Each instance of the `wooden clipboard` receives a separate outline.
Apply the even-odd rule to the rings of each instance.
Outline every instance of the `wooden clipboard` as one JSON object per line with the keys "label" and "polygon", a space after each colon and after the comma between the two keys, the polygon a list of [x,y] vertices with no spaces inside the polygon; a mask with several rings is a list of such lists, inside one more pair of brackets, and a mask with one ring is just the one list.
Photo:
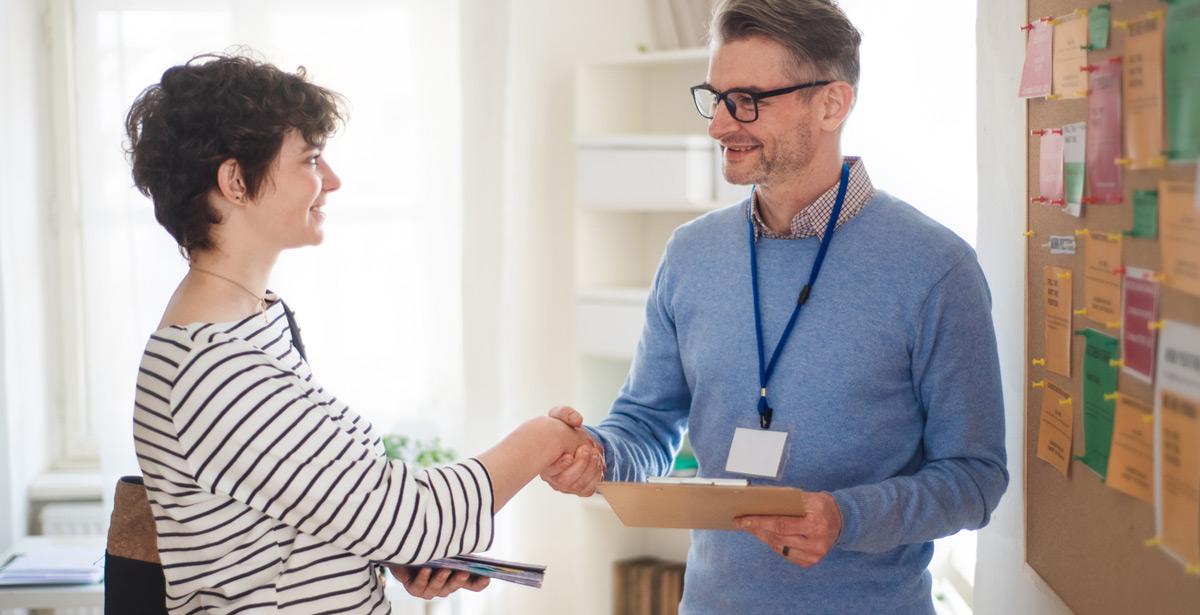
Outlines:
{"label": "wooden clipboard", "polygon": [[625,526],[635,527],[736,530],[734,519],[739,516],[757,514],[799,516],[805,514],[804,491],[795,488],[772,486],[738,486],[617,482],[603,482],[597,488]]}

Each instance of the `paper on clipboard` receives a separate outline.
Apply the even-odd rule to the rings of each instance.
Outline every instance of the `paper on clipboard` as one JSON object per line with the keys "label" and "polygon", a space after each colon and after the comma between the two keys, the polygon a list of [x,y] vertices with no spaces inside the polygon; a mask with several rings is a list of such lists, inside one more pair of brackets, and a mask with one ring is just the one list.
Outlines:
{"label": "paper on clipboard", "polygon": [[800,516],[805,513],[804,491],[795,488],[772,486],[743,486],[681,483],[676,484],[662,483],[604,482],[597,488],[625,526],[635,527],[736,530],[733,519],[746,515],[777,515]]}

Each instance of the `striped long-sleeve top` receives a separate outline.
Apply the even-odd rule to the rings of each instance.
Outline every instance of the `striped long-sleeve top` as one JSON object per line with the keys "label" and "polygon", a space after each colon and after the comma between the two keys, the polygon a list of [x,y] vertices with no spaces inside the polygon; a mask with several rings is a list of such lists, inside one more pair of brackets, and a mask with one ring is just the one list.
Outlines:
{"label": "striped long-sleeve top", "polygon": [[247,613],[258,612],[387,613],[391,609],[383,593],[381,562],[407,564],[487,549],[493,536],[493,491],[486,469],[476,460],[421,471],[387,459],[380,439],[369,423],[320,386],[294,346],[282,302],[273,296],[269,309],[239,322],[166,327],[150,336],[139,371],[134,414],[135,447],[156,522],[159,549],[166,580],[167,607],[171,613]]}

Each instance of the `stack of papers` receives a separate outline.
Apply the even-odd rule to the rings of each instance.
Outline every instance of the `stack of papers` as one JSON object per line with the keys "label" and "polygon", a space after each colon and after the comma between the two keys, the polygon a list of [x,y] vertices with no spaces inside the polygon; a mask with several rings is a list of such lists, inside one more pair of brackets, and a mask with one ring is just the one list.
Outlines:
{"label": "stack of papers", "polygon": [[497,579],[535,588],[540,588],[545,574],[546,566],[518,563],[488,558],[476,555],[462,555],[449,558],[430,561],[421,566],[437,569],[444,568]]}
{"label": "stack of papers", "polygon": [[103,556],[92,549],[80,547],[52,546],[17,555],[5,566],[0,571],[0,586],[29,585],[89,584],[100,582],[103,577]]}

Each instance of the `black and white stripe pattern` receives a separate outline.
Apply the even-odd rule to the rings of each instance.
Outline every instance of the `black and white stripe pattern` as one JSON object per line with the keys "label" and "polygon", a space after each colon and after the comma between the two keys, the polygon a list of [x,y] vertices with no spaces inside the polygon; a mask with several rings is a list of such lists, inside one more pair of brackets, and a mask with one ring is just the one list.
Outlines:
{"label": "black and white stripe pattern", "polygon": [[415,470],[384,457],[382,443],[368,422],[320,387],[293,346],[282,302],[274,299],[266,313],[249,317],[240,322],[165,328],[150,336],[138,375],[134,421],[135,446],[156,521],[159,548],[167,582],[167,606],[172,613],[229,613],[273,612],[390,613],[380,580],[380,563],[414,563],[487,549],[492,539],[492,485],[485,468],[475,459],[437,469]]}

